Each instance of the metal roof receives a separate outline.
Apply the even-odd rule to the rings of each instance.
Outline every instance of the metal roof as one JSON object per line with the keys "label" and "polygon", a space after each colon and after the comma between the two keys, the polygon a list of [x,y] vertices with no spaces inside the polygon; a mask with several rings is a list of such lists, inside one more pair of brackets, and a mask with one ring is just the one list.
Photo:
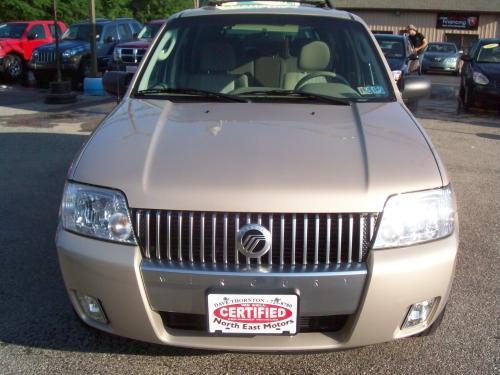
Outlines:
{"label": "metal roof", "polygon": [[362,9],[371,10],[398,10],[437,11],[460,12],[473,12],[477,13],[485,12],[500,13],[500,0],[462,0],[458,1],[454,0],[419,0],[415,1],[399,0],[334,0],[335,7],[342,9],[354,9],[358,10]]}

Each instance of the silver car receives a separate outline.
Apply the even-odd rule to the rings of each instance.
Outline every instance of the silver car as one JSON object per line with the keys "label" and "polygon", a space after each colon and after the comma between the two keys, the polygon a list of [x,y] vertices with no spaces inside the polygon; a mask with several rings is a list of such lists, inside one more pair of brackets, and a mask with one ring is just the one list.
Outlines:
{"label": "silver car", "polygon": [[463,51],[459,51],[454,43],[429,43],[422,57],[421,70],[422,74],[431,71],[450,72],[458,76],[460,65],[460,56]]}
{"label": "silver car", "polygon": [[[253,351],[340,349],[388,341],[430,332],[441,321],[450,292],[458,243],[458,227],[454,196],[448,176],[427,135],[405,105],[377,43],[361,18],[317,2],[218,2],[172,16],[156,37],[133,79],[124,72],[110,72],[103,78],[107,92],[124,95],[119,105],[94,132],[72,164],[64,191],[56,242],[62,274],[73,307],[82,321],[97,329],[138,340],[185,347]],[[413,97],[429,93],[429,81],[417,76],[406,79],[403,95]]]}

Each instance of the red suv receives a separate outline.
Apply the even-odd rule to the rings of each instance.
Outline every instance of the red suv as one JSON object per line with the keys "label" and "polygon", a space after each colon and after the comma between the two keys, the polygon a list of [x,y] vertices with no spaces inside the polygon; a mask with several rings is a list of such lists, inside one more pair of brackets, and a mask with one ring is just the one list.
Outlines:
{"label": "red suv", "polygon": [[[18,21],[14,22],[0,23],[0,72],[5,73],[10,79],[19,79],[23,77],[25,65],[31,58],[32,53],[35,48],[44,44],[53,42],[55,39],[55,26],[53,21]],[[63,22],[58,22],[58,30],[60,37],[67,28]]]}

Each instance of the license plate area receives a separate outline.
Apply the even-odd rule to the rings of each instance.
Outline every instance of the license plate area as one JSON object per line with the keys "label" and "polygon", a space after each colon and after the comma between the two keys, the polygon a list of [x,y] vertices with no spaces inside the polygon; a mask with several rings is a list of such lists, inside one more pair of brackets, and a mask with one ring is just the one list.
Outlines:
{"label": "license plate area", "polygon": [[207,294],[208,329],[210,333],[222,335],[293,335],[297,333],[298,310],[299,300],[297,294],[275,294],[257,293],[253,294],[243,293],[225,293],[211,292]]}

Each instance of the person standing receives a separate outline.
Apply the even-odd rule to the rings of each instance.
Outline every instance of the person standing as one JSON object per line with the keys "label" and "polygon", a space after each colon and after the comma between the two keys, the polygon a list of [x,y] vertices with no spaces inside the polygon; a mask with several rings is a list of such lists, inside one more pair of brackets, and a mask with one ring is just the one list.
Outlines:
{"label": "person standing", "polygon": [[418,56],[418,60],[413,60],[410,65],[410,72],[416,71],[416,70],[420,71],[420,63],[421,63],[420,59],[424,51],[428,44],[428,43],[425,37],[422,33],[418,32],[417,28],[411,24],[407,26],[406,30],[408,37],[413,49],[413,53],[414,53]]}

